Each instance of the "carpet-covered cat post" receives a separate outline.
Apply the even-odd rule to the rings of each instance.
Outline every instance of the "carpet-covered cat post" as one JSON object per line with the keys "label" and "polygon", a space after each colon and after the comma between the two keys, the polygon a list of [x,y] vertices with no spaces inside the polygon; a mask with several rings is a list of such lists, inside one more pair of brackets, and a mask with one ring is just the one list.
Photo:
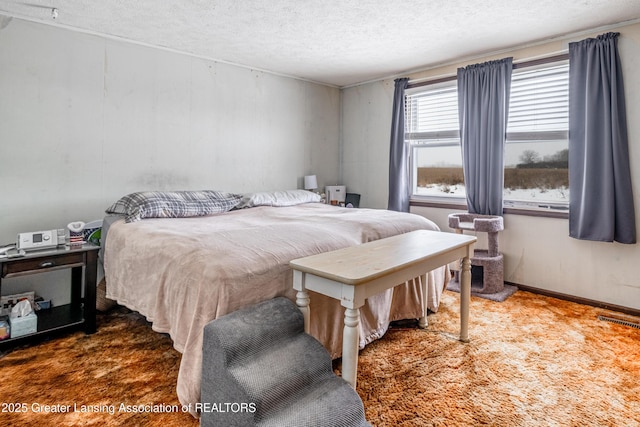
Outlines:
{"label": "carpet-covered cat post", "polygon": [[[488,249],[476,249],[471,260],[471,265],[477,267],[482,267],[482,273],[481,277],[473,277],[472,282],[472,294],[479,296],[485,296],[501,294],[508,290],[507,295],[497,300],[504,300],[518,289],[505,289],[504,278],[504,259],[498,248],[498,233],[504,229],[503,217],[499,216],[485,215],[465,213],[457,213],[448,215],[449,227],[455,229],[457,233],[461,234],[465,231],[482,232],[487,233]],[[459,271],[457,271],[455,277],[452,281],[452,285],[459,284]]]}

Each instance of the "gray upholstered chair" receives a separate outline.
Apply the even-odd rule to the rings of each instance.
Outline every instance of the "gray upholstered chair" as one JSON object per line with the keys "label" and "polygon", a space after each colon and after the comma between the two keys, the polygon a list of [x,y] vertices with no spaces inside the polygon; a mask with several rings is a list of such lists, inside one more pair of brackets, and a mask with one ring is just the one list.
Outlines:
{"label": "gray upholstered chair", "polygon": [[329,353],[316,339],[304,332],[303,316],[295,304],[287,298],[279,297],[229,314],[210,322],[204,329],[201,399],[203,404],[217,404],[219,408],[223,406],[227,409],[201,412],[201,426],[275,426],[279,427],[290,426],[369,426],[365,419],[363,404],[358,394],[346,381],[334,374]]}

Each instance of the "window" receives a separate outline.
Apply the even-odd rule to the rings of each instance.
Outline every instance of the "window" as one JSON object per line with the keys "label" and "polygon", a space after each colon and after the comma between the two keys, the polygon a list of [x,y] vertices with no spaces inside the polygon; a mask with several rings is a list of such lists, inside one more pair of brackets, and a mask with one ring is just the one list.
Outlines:
{"label": "window", "polygon": [[[504,195],[505,207],[519,207],[568,210],[568,59],[534,66],[514,66],[510,96],[509,116],[504,157],[505,176]],[[465,196],[458,122],[457,97],[457,84],[454,78],[448,81],[408,89],[405,98],[405,141],[412,148],[411,165],[414,196],[425,197],[435,200],[463,200]]]}
{"label": "window", "polygon": [[411,147],[413,195],[428,196],[436,198],[465,197],[459,130],[457,92],[456,80],[427,86],[418,90],[407,90],[405,98],[405,140]]}

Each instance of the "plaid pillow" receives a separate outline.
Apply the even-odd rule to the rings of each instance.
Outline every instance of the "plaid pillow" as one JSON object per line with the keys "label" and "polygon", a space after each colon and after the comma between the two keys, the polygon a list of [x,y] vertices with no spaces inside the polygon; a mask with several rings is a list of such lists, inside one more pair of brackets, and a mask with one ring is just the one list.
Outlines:
{"label": "plaid pillow", "polygon": [[124,196],[107,209],[105,213],[116,214],[124,214],[126,223],[134,222],[146,218],[173,218],[201,216],[230,211],[242,201],[242,195],[216,191],[205,190],[203,191],[173,191],[167,192],[155,191],[137,192]]}

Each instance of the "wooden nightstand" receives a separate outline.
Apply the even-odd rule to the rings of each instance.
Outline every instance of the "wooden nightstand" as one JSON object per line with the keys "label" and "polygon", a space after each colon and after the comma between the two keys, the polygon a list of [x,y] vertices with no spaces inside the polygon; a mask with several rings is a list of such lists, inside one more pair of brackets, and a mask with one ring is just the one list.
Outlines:
{"label": "wooden nightstand", "polygon": [[[6,258],[0,259],[0,292],[2,287],[2,279],[26,275],[44,273],[67,268],[71,268],[71,281],[70,285],[71,303],[37,311],[38,325],[36,333],[0,341],[0,347],[4,347],[55,332],[74,329],[83,328],[86,334],[93,334],[96,330],[96,296],[97,258],[99,246],[87,243],[81,246],[72,248],[67,247],[55,249],[30,252],[26,256],[18,258]],[[84,298],[82,292],[84,283]]]}

